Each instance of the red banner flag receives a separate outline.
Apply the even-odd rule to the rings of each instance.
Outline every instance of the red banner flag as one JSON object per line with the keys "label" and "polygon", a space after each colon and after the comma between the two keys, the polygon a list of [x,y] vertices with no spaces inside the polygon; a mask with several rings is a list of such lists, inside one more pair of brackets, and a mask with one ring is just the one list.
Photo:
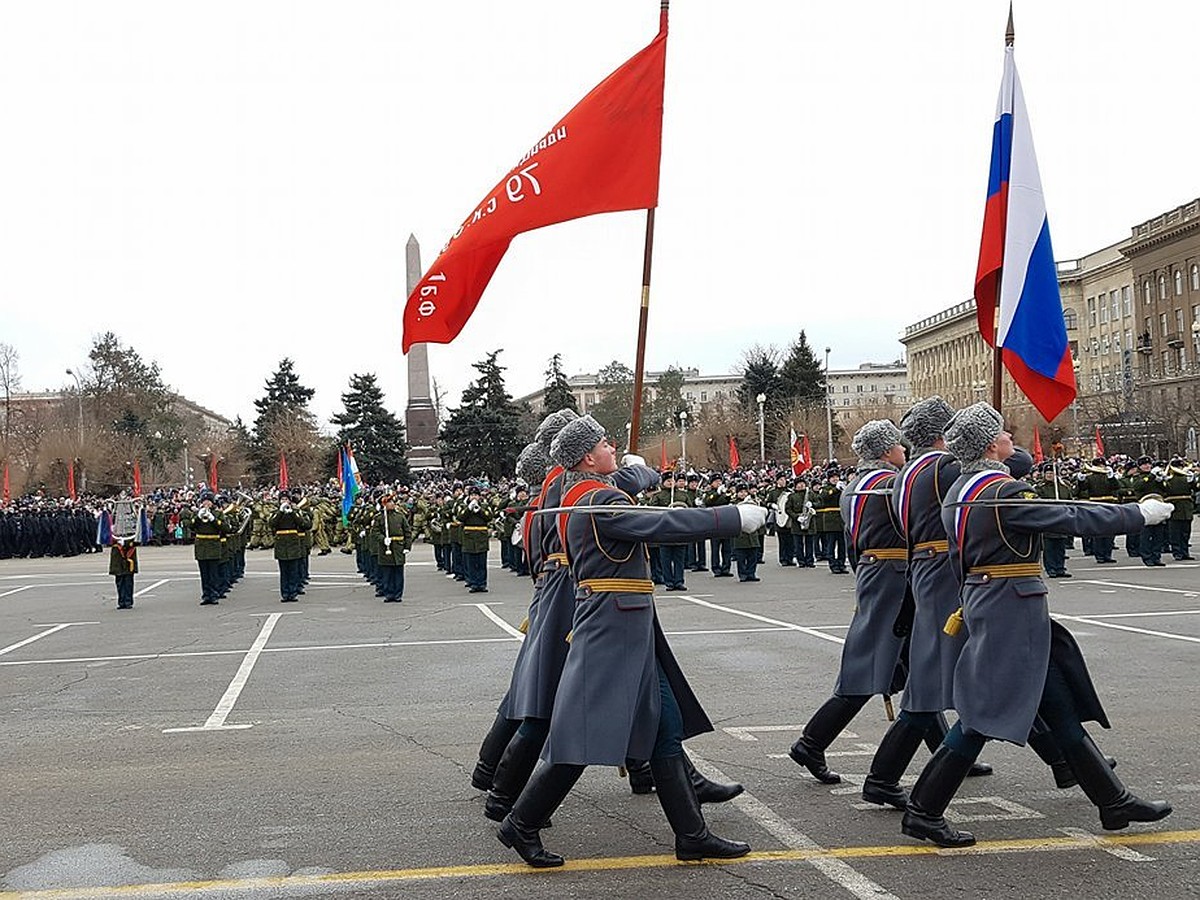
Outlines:
{"label": "red banner flag", "polygon": [[730,466],[731,470],[736,470],[740,465],[740,456],[735,438],[731,435],[729,438],[729,452]]}
{"label": "red banner flag", "polygon": [[514,236],[523,232],[597,213],[657,207],[658,199],[667,27],[666,8],[660,14],[660,31],[653,41],[600,83],[545,134],[470,213],[408,297],[404,314],[402,348],[406,354],[412,344],[426,342],[449,343],[458,335],[470,317]]}
{"label": "red banner flag", "polygon": [[811,451],[807,434],[800,437],[796,435],[793,424],[790,430],[790,449],[792,473],[796,476],[800,476],[812,466]]}
{"label": "red banner flag", "polygon": [[218,465],[216,453],[210,457],[209,472],[209,488],[215,493],[218,489],[217,477],[218,473],[217,468]]}
{"label": "red banner flag", "polygon": [[288,472],[288,468],[285,454],[281,452],[279,466],[279,489],[286,489],[289,487]]}
{"label": "red banner flag", "polygon": [[2,499],[3,505],[8,505],[11,501],[9,463],[6,461],[4,465],[3,476]]}
{"label": "red banner flag", "polygon": [[1038,428],[1035,424],[1033,434],[1033,444],[1032,453],[1035,464],[1041,464],[1044,460],[1044,456]]}
{"label": "red banner flag", "polygon": [[142,496],[142,482],[140,470],[139,460],[135,458],[133,462],[132,475],[132,493],[135,498]]}
{"label": "red banner flag", "polygon": [[1104,456],[1105,452],[1104,443],[1099,428],[1098,423],[1095,427],[1095,438],[1096,452],[1097,456]]}
{"label": "red banner flag", "polygon": [[660,471],[666,471],[668,468],[668,461],[665,443],[665,436],[660,439],[660,462],[659,467]]}
{"label": "red banner flag", "polygon": [[75,482],[74,462],[69,460],[67,472],[67,493],[72,501],[77,500],[77,496]]}

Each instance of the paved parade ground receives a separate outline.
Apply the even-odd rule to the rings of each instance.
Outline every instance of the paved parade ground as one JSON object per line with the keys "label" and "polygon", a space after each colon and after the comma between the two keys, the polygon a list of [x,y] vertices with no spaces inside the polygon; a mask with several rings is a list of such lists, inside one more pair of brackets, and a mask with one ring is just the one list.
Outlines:
{"label": "paved parade ground", "polygon": [[[830,693],[853,600],[853,578],[775,565],[772,539],[758,585],[688,572],[686,592],[657,597],[662,627],[718,729],[687,744],[702,771],[746,784],[740,799],[704,811],[715,834],[749,841],[755,851],[743,860],[677,864],[671,832],[654,796],[632,796],[613,768],[590,768],[542,835],[547,847],[568,857],[565,869],[534,872],[500,844],[468,777],[514,661],[531,584],[498,568],[492,546],[489,594],[471,594],[436,571],[429,546],[413,549],[403,604],[384,605],[341,553],[312,558],[312,582],[298,604],[279,603],[277,569],[269,551],[249,552],[246,578],[217,606],[202,608],[191,548],[142,548],[135,609],[118,612],[106,555],[0,562],[0,797],[0,898],[153,897],[580,897],[799,898],[1197,897],[1200,883],[1200,781],[1199,754],[1200,564],[1175,562],[1154,570],[1120,554],[1118,565],[1099,567],[1072,551],[1072,580],[1049,580],[1053,610],[1079,639],[1115,729],[1091,731],[1135,794],[1173,802],[1175,813],[1159,823],[1106,833],[1080,789],[1056,790],[1048,770],[1026,749],[990,743],[981,757],[996,767],[992,777],[968,779],[946,815],[978,836],[977,847],[950,852],[900,836],[900,812],[862,805],[857,790],[887,724],[882,702],[875,698],[830,749],[830,765],[844,775],[843,785],[821,786],[785,756],[802,725]],[[906,783],[929,756],[922,748]]]}

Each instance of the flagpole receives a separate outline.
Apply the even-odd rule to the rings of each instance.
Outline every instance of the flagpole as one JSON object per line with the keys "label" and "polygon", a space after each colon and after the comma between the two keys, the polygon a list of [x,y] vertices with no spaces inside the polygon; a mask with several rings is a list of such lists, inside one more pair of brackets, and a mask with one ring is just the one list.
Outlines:
{"label": "flagpole", "polygon": [[[644,377],[645,347],[647,334],[654,228],[655,209],[651,207],[647,211],[644,247],[644,254],[641,299],[634,377],[632,407],[627,452],[636,454],[638,446],[641,412],[641,405]],[[668,16],[669,0],[660,0],[660,33],[666,29]]]}
{"label": "flagpole", "polygon": [[[997,412],[1001,412],[1002,396],[1003,362],[1003,349],[999,340],[999,332],[1001,313],[1001,294],[1003,282],[1003,259],[1002,257],[1000,275],[997,280],[994,317],[993,322],[994,329],[993,338],[993,378],[992,405]],[[1005,47],[1013,47],[1015,43],[1015,33],[1011,0],[1005,37]],[[1003,242],[1001,253],[1003,258]]]}

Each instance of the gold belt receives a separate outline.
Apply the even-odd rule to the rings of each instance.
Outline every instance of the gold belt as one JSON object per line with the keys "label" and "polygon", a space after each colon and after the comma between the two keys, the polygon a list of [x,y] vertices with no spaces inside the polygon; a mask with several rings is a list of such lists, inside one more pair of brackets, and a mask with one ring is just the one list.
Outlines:
{"label": "gold belt", "polygon": [[895,560],[907,560],[907,552],[906,548],[881,548],[879,549],[870,549],[861,554],[861,558],[865,561],[890,559]]}
{"label": "gold belt", "polygon": [[821,513],[836,512],[840,512],[840,507],[827,507],[815,509],[815,512]]}
{"label": "gold belt", "polygon": [[489,526],[462,526],[464,530],[477,531],[487,531]]}
{"label": "gold belt", "polygon": [[624,578],[596,578],[594,579],[583,579],[578,582],[578,587],[588,589],[592,592],[645,593],[652,594],[654,590],[654,584],[652,580],[646,579]]}
{"label": "gold belt", "polygon": [[948,540],[933,540],[916,543],[913,548],[914,551],[924,551],[929,550],[937,553],[948,552]]}
{"label": "gold belt", "polygon": [[1090,498],[1094,501],[1116,501],[1116,497],[1112,495],[1103,495]]}
{"label": "gold belt", "polygon": [[556,562],[562,565],[569,565],[566,553],[550,553],[545,558],[546,560]]}
{"label": "gold belt", "polygon": [[300,532],[297,530],[282,530],[274,532],[276,536],[291,535],[298,535]]}
{"label": "gold belt", "polygon": [[197,540],[202,539],[221,539],[223,535],[215,534],[196,534],[195,537]]}
{"label": "gold belt", "polygon": [[998,578],[1011,578],[1040,576],[1042,569],[1040,563],[1014,563],[1008,564],[977,566],[969,567],[968,575],[983,575],[985,579]]}

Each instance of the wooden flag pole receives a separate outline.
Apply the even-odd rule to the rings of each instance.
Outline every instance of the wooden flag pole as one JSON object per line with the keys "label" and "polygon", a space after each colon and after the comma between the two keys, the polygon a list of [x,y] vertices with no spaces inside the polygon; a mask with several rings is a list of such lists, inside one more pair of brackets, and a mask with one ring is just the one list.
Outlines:
{"label": "wooden flag pole", "polygon": [[[645,361],[645,347],[647,335],[649,302],[652,261],[655,209],[650,207],[647,211],[641,296],[632,403],[627,453],[636,453],[638,448]],[[660,32],[666,28],[670,0],[660,0]]]}

